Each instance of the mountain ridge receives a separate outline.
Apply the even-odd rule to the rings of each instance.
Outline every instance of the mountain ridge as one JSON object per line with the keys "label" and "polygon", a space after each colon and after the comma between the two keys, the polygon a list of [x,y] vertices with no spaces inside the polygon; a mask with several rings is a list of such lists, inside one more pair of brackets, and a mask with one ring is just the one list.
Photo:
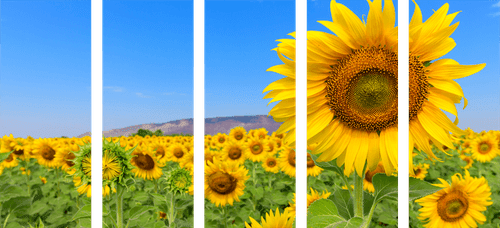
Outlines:
{"label": "mountain ridge", "polygon": [[[271,116],[261,115],[254,115],[252,116],[237,116],[223,117],[205,118],[205,134],[214,135],[218,133],[224,133],[228,134],[231,129],[239,126],[243,127],[247,130],[259,128],[265,128],[270,133],[276,131],[281,124],[275,121]],[[184,119],[171,121],[164,123],[155,123],[134,125],[122,128],[114,129],[107,131],[103,131],[103,137],[111,137],[128,136],[133,133],[135,133],[140,129],[147,129],[152,131],[161,130],[166,134],[178,134],[182,133],[187,134],[193,134],[193,125],[194,121],[192,117],[191,119]],[[90,132],[85,133],[76,137],[90,136]]]}

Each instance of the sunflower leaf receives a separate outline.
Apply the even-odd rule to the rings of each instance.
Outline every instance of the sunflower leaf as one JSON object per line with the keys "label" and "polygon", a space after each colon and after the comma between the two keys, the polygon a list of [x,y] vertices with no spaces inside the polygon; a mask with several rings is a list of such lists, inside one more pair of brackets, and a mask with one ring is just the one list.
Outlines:
{"label": "sunflower leaf", "polygon": [[339,215],[338,210],[334,202],[328,199],[320,199],[315,201],[309,206],[308,211],[307,222],[309,227],[322,228],[331,227],[335,227],[340,224],[346,221],[343,217]]}
{"label": "sunflower leaf", "polygon": [[72,220],[75,220],[83,218],[90,218],[91,216],[91,205],[89,204],[90,205],[86,205],[79,210],[73,217]]}
{"label": "sunflower leaf", "polygon": [[343,176],[344,175],[343,170],[339,167],[337,165],[335,160],[328,162],[318,162],[316,161],[319,156],[319,155],[312,154],[310,150],[308,150],[308,152],[311,156],[311,157],[314,161],[316,165],[317,166],[324,169],[333,171]]}
{"label": "sunflower leaf", "polygon": [[11,151],[6,153],[0,153],[0,163],[2,162],[10,156],[10,155],[14,150]]}
{"label": "sunflower leaf", "polygon": [[340,215],[345,219],[347,220],[352,218],[353,216],[354,218],[354,205],[353,200],[349,191],[347,190],[341,189],[337,189],[328,199],[335,203],[336,207],[340,210],[338,210],[339,214]]}
{"label": "sunflower leaf", "polygon": [[434,186],[426,181],[410,177],[409,182],[409,201],[411,202],[418,199],[434,193],[442,189],[439,187]]}
{"label": "sunflower leaf", "polygon": [[344,221],[332,227],[339,228],[357,228],[361,227],[364,221],[362,218],[358,217],[354,217],[348,220],[349,221]]}
{"label": "sunflower leaf", "polygon": [[375,195],[374,203],[377,203],[384,199],[390,199],[397,200],[398,190],[398,178],[394,176],[386,176],[386,174],[382,173],[378,173],[373,176],[372,180],[375,190],[374,197]]}

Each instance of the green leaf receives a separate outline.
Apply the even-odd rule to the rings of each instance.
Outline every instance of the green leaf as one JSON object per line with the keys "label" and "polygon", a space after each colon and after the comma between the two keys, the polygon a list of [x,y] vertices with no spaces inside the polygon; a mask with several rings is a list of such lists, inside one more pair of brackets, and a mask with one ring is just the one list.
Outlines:
{"label": "green leaf", "polygon": [[130,208],[129,215],[129,220],[135,220],[139,218],[144,214],[151,210],[155,209],[155,207],[151,206],[146,206],[140,205],[142,206],[137,206],[131,209]]}
{"label": "green leaf", "polygon": [[13,198],[7,201],[2,205],[3,209],[5,209],[10,213],[17,212],[21,212],[21,214],[29,208],[31,204],[31,198],[29,197],[15,197],[17,198]]}
{"label": "green leaf", "polygon": [[7,184],[0,186],[0,202],[3,202],[11,199],[12,198],[23,196],[28,196],[26,189],[22,188],[21,187]]}
{"label": "green leaf", "polygon": [[334,227],[338,224],[346,221],[339,214],[334,202],[328,199],[319,199],[314,202],[310,205],[308,209],[307,222],[309,227],[319,228]]}
{"label": "green leaf", "polygon": [[350,219],[347,221],[343,221],[337,225],[331,227],[340,228],[357,228],[361,227],[364,221],[362,218],[358,217],[354,217]]}
{"label": "green leaf", "polygon": [[31,207],[28,212],[29,215],[40,214],[40,215],[43,214],[51,208],[49,206],[48,208],[46,202],[39,201],[35,201],[31,206]]}
{"label": "green leaf", "polygon": [[6,227],[4,228],[17,228],[22,227],[19,223],[15,222],[11,223],[8,223]]}
{"label": "green leaf", "polygon": [[[324,169],[333,171],[339,174],[340,175],[344,175],[343,170],[339,167],[337,165],[335,160],[328,162],[316,162],[316,161],[319,156],[320,155],[314,155],[311,153],[310,153],[311,157],[315,162],[316,166],[317,166]],[[307,151],[309,152],[311,151]]]}
{"label": "green leaf", "polygon": [[337,189],[328,199],[333,201],[335,204],[338,210],[339,215],[341,215],[344,219],[348,220],[353,217],[354,217],[354,205],[353,200],[348,190],[341,189]]}
{"label": "green leaf", "polygon": [[388,176],[384,173],[378,173],[373,176],[372,180],[375,190],[374,196],[375,196],[374,202],[377,203],[384,199],[392,199],[397,201],[398,187],[398,178],[394,176]]}
{"label": "green leaf", "polygon": [[374,202],[374,196],[371,194],[365,191],[363,191],[363,200],[364,214],[366,217],[369,213]]}
{"label": "green leaf", "polygon": [[0,153],[0,163],[2,162],[10,156],[10,155],[14,150],[11,151],[6,153]]}
{"label": "green leaf", "polygon": [[91,216],[91,205],[89,204],[90,205],[86,205],[79,210],[73,217],[72,220],[75,220],[83,218],[90,218]]}
{"label": "green leaf", "polygon": [[262,199],[264,195],[264,191],[263,187],[257,187],[259,188],[255,188],[255,195],[254,195],[256,200],[258,200]]}
{"label": "green leaf", "polygon": [[78,226],[76,227],[81,228],[91,228],[92,224],[91,223],[91,219],[89,218],[84,218],[86,219],[81,219],[79,222]]}
{"label": "green leaf", "polygon": [[39,217],[39,224],[38,228],[44,228],[45,226],[43,222],[42,221],[41,217]]}
{"label": "green leaf", "polygon": [[410,177],[409,182],[409,198],[410,202],[434,193],[442,189],[439,187],[434,186],[426,181]]}

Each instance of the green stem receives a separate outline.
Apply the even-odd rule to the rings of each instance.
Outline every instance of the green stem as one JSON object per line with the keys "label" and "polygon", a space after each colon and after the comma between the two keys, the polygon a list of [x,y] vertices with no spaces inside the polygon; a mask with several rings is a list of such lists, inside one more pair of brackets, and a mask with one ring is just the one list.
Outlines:
{"label": "green stem", "polygon": [[343,181],[349,191],[351,195],[352,197],[353,195],[353,190],[347,179],[345,175],[341,175]]}
{"label": "green stem", "polygon": [[155,193],[158,193],[158,183],[156,179],[153,180],[155,187]]}
{"label": "green stem", "polygon": [[354,174],[355,178],[354,193],[354,200],[355,206],[354,204],[355,210],[354,212],[356,217],[364,218],[363,217],[363,177],[361,177],[355,173]]}
{"label": "green stem", "polygon": [[125,189],[120,185],[118,183],[117,188],[116,207],[117,208],[116,213],[117,211],[117,216],[116,220],[117,228],[123,228],[124,223],[123,222],[123,194]]}
{"label": "green stem", "polygon": [[223,218],[224,228],[227,228],[227,211],[224,205],[222,209],[223,213]]}
{"label": "green stem", "polygon": [[372,216],[373,216],[376,205],[375,201],[374,203],[373,203],[371,208],[367,219],[365,220],[363,225],[362,228],[369,228],[370,222],[371,224]]}
{"label": "green stem", "polygon": [[59,170],[60,169],[56,168],[56,173],[57,185],[57,189],[58,197],[60,197],[60,191],[61,193],[60,186],[60,181],[59,174]]}
{"label": "green stem", "polygon": [[10,213],[9,213],[6,218],[3,225],[4,228],[6,227],[8,220],[10,216]]}
{"label": "green stem", "polygon": [[30,187],[29,183],[30,183],[29,177],[30,175],[28,174],[29,168],[27,160],[26,162],[25,170],[26,174],[26,181],[28,194],[30,197]]}
{"label": "green stem", "polygon": [[254,187],[256,183],[256,173],[255,166],[255,162],[252,162],[252,177]]}
{"label": "green stem", "polygon": [[174,228],[175,226],[174,219],[175,221],[175,193],[172,193],[172,195],[170,203],[170,214],[168,219],[169,221],[169,226],[170,228]]}

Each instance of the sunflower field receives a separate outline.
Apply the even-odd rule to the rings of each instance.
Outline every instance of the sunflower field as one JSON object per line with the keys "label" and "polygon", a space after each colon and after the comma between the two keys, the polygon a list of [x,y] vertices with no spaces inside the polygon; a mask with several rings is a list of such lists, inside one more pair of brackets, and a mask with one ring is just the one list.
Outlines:
{"label": "sunflower field", "polygon": [[[242,127],[236,127],[228,134],[206,135],[204,158],[205,227],[292,227],[295,220],[296,157],[295,150],[283,144],[283,136],[274,132],[270,136],[265,128],[253,129],[248,132]],[[192,136],[137,136],[131,137],[112,137],[103,139],[102,173],[103,181],[102,198],[104,227],[192,227],[194,222],[194,201],[193,168],[194,156]],[[15,138],[11,135],[1,138],[0,189],[0,227],[90,227],[92,162],[91,157],[91,137],[36,139]],[[414,149],[413,158],[415,165],[410,182],[410,198],[418,199],[410,203],[410,227],[438,227],[427,222],[446,225],[446,218],[453,217],[465,222],[465,227],[474,227],[476,222],[482,227],[500,227],[500,205],[491,203],[500,200],[500,184],[497,175],[500,171],[500,131],[493,131],[476,133],[467,128],[467,135],[453,136],[454,149],[444,147],[445,153],[437,153],[439,161],[428,158],[418,149]],[[355,174],[347,176],[335,162],[314,162],[315,155],[308,153],[306,158],[308,227],[323,227],[320,222],[334,209],[342,220],[352,220],[353,227],[362,226],[354,220],[353,191],[355,180]],[[397,227],[397,201],[392,199],[397,192],[397,180],[394,175],[387,176],[381,162],[373,171],[367,170],[363,178],[364,212],[372,221],[369,227]],[[319,145],[315,144],[307,147],[309,153]],[[429,141],[430,146],[437,152],[435,145]]]}

